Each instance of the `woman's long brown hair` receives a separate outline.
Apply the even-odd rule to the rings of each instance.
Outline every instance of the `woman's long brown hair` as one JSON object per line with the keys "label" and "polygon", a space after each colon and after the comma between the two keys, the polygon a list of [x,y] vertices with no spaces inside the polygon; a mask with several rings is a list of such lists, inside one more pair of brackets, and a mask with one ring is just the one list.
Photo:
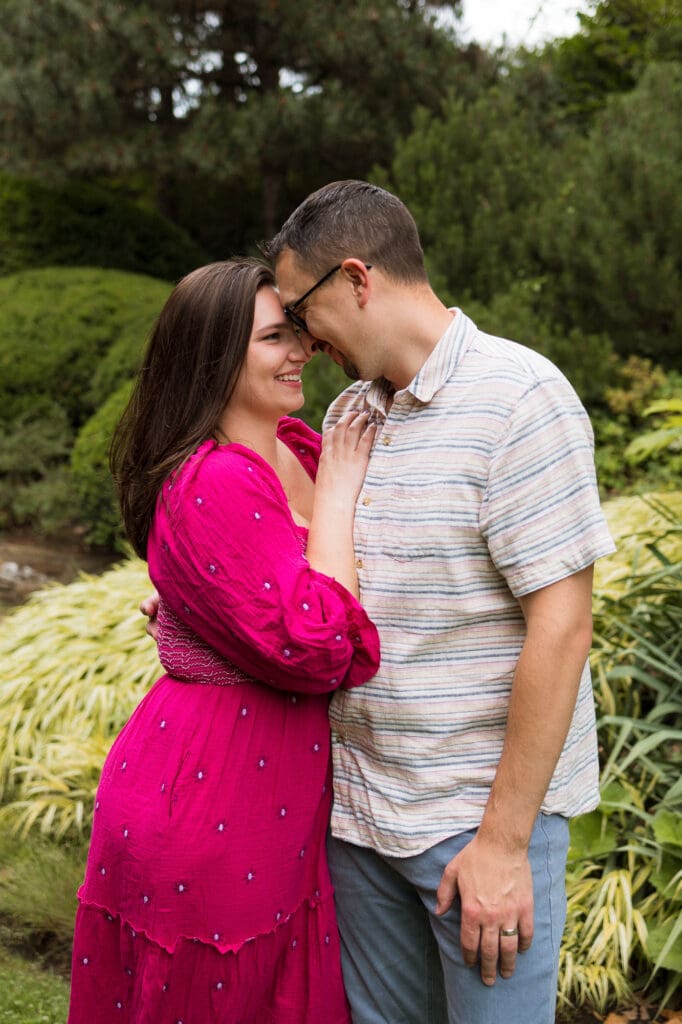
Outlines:
{"label": "woman's long brown hair", "polygon": [[214,263],[195,270],[180,281],[165,304],[153,330],[127,406],[115,430],[110,451],[110,465],[118,493],[126,533],[138,555],[146,559],[147,541],[157,497],[166,478],[190,456],[205,439],[215,436],[219,421],[242,368],[253,326],[255,298],[259,288],[275,283],[270,268],[255,260],[243,259]]}

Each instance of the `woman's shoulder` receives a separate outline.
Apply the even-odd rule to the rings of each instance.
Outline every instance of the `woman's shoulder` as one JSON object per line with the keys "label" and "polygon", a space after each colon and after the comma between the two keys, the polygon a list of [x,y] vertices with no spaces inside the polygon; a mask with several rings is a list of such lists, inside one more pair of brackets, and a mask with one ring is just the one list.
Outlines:
{"label": "woman's shoulder", "polygon": [[283,417],[278,424],[277,437],[292,450],[304,466],[314,477],[317,469],[321,451],[321,435],[301,420],[293,417]]}
{"label": "woman's shoulder", "polygon": [[203,442],[178,470],[171,476],[164,489],[175,493],[178,500],[190,493],[200,495],[202,489],[208,491],[217,489],[224,494],[229,493],[234,497],[238,492],[260,490],[271,486],[269,467],[257,453],[243,445],[235,444],[220,445],[212,439]]}

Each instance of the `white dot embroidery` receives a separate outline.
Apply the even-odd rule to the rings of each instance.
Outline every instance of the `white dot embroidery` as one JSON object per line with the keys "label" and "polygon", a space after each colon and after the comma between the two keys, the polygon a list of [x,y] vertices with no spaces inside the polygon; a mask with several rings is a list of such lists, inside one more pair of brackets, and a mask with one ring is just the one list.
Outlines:
{"label": "white dot embroidery", "polygon": [[288,658],[292,655],[290,649],[286,648],[283,651],[283,653],[284,657]]}
{"label": "white dot embroidery", "polygon": [[126,769],[127,765],[127,761],[123,761],[121,765],[121,769],[122,771]]}
{"label": "white dot embroidery", "polygon": [[291,699],[291,703],[294,704],[298,703],[297,702],[297,698],[296,695],[292,695]]}
{"label": "white dot embroidery", "polygon": [[128,838],[129,836],[129,830],[126,828],[125,828],[122,833],[124,838]]}
{"label": "white dot embroidery", "polygon": [[144,904],[148,904],[150,900],[150,897],[147,895],[143,895],[142,899]]}
{"label": "white dot embroidery", "polygon": [[186,614],[190,614],[190,609],[188,605],[184,603],[183,608],[183,609]]}
{"label": "white dot embroidery", "polygon": [[272,585],[271,584],[269,581],[265,581],[263,585],[263,589],[268,590],[270,590]]}
{"label": "white dot embroidery", "polygon": [[164,793],[166,788],[166,784],[167,783],[163,782],[160,787],[160,792],[163,793]]}
{"label": "white dot embroidery", "polygon": [[121,1001],[117,1001],[115,1005],[118,1010],[122,1009],[123,1005]]}
{"label": "white dot embroidery", "polygon": [[167,992],[169,988],[168,984],[167,983],[163,983],[165,984],[162,987],[162,992]]}
{"label": "white dot embroidery", "polygon": [[258,762],[258,767],[259,769],[263,769],[265,767],[266,763],[266,759],[264,758],[260,758]]}
{"label": "white dot embroidery", "polygon": [[325,940],[325,944],[329,945],[331,940],[330,936],[328,933],[325,937],[324,942]]}
{"label": "white dot embroidery", "polygon": [[248,472],[252,473],[253,471],[253,467],[249,466],[248,465],[247,470]]}
{"label": "white dot embroidery", "polygon": [[133,972],[131,968],[130,969],[129,967],[125,969],[125,973],[129,976],[132,977]]}
{"label": "white dot embroidery", "polygon": [[106,869],[103,865],[100,869],[100,874],[103,876],[107,875],[106,874]]}
{"label": "white dot embroidery", "polygon": [[335,677],[330,680],[330,685],[335,685],[339,682],[338,681],[337,677]]}
{"label": "white dot embroidery", "polygon": [[223,987],[223,983],[224,982],[220,981],[216,983],[216,989],[220,991]]}
{"label": "white dot embroidery", "polygon": [[277,922],[281,919],[282,915],[282,913],[283,912],[279,911],[275,914],[275,919]]}
{"label": "white dot embroidery", "polygon": [[302,848],[299,853],[299,858],[303,858],[305,855],[305,848]]}
{"label": "white dot embroidery", "polygon": [[203,500],[201,497],[197,497],[195,500],[197,505],[201,505],[203,504]]}
{"label": "white dot embroidery", "polygon": [[83,957],[81,961],[82,965],[87,966],[89,963],[89,959],[86,955],[86,957]]}
{"label": "white dot embroidery", "polygon": [[281,807],[279,813],[280,817],[285,817],[287,813],[287,811],[286,807]]}
{"label": "white dot embroidery", "polygon": [[255,872],[249,871],[247,874],[246,879],[248,882],[252,881],[255,877]]}
{"label": "white dot embroidery", "polygon": [[259,520],[261,519],[261,515],[259,512],[255,512],[254,515],[254,519]]}
{"label": "white dot embroidery", "polygon": [[114,919],[112,915],[108,914],[107,913],[106,919],[111,922],[113,922]]}
{"label": "white dot embroidery", "polygon": [[182,883],[178,883],[176,887],[178,892],[179,893],[183,893],[185,890],[185,885]]}
{"label": "white dot embroidery", "polygon": [[131,938],[135,939],[137,936],[137,934],[135,930],[131,930]]}
{"label": "white dot embroidery", "polygon": [[224,832],[225,828],[225,824],[224,822],[220,822],[217,826],[217,831],[221,833]]}
{"label": "white dot embroidery", "polygon": [[199,770],[196,776],[198,780],[203,780],[204,776],[204,772],[201,770]]}
{"label": "white dot embroidery", "polygon": [[294,939],[291,944],[291,946],[292,950],[296,948],[297,946],[297,939]]}
{"label": "white dot embroidery", "polygon": [[210,573],[213,574],[216,572],[216,565],[214,564],[209,564],[208,568]]}
{"label": "white dot embroidery", "polygon": [[320,748],[320,744],[319,743],[315,743],[313,746],[313,751],[315,752],[319,752]]}
{"label": "white dot embroidery", "polygon": [[343,639],[341,634],[337,634],[334,639],[338,642],[342,640]]}
{"label": "white dot embroidery", "polygon": [[308,603],[304,602],[302,605],[302,609],[305,611],[308,611],[310,607]]}
{"label": "white dot embroidery", "polygon": [[241,709],[240,713],[242,717],[246,717],[248,714],[248,708],[244,705]]}

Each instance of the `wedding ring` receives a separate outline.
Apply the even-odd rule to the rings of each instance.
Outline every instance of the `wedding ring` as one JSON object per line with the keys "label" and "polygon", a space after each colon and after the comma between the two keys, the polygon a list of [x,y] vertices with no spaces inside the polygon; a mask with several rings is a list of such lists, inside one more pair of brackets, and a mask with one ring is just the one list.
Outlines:
{"label": "wedding ring", "polygon": [[518,929],[517,927],[509,929],[500,929],[500,936],[505,937],[513,937],[518,935]]}

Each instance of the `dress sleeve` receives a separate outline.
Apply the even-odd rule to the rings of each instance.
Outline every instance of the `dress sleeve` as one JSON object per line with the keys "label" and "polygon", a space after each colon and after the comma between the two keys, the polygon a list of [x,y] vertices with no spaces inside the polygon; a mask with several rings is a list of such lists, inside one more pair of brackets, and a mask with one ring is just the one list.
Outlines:
{"label": "dress sleeve", "polygon": [[491,461],[487,486],[481,509],[480,526],[495,565],[505,578],[513,594],[518,597],[554,583],[585,568],[598,558],[615,550],[599,501],[593,457],[593,434],[586,412],[569,383],[561,375],[554,379],[535,381],[515,406]]}
{"label": "dress sleeve", "polygon": [[148,547],[150,577],[166,604],[195,634],[244,672],[276,688],[316,694],[359,685],[375,674],[379,663],[379,643],[376,629],[357,600],[333,579],[313,570],[304,556],[302,540],[290,516],[281,487],[269,466],[246,449],[220,447],[195,455],[164,489],[159,499]]}

